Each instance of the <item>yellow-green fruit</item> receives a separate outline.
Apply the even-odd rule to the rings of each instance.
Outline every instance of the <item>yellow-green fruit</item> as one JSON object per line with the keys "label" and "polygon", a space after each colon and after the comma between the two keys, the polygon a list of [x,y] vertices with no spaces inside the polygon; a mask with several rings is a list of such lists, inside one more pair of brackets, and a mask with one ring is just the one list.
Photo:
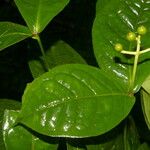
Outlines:
{"label": "yellow-green fruit", "polygon": [[116,44],[115,45],[115,50],[118,51],[122,51],[123,49],[123,48],[122,44],[118,43]]}
{"label": "yellow-green fruit", "polygon": [[137,30],[138,34],[143,35],[147,32],[147,30],[145,26],[139,26]]}
{"label": "yellow-green fruit", "polygon": [[134,41],[136,38],[136,34],[133,32],[129,32],[127,35],[127,40],[132,41]]}

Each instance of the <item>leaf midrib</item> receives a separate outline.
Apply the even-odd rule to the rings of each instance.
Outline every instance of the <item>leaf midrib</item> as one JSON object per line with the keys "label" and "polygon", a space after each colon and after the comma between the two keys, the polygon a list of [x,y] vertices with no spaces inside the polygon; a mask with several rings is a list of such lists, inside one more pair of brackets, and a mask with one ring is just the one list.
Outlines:
{"label": "leaf midrib", "polygon": [[0,36],[0,38],[2,38],[8,36],[14,35],[18,35],[31,36],[31,34],[29,34],[21,32],[13,32],[15,33],[10,33],[3,35]]}
{"label": "leaf midrib", "polygon": [[37,30],[35,31],[39,32],[40,31],[39,20],[40,16],[39,18],[41,10],[41,6],[40,3],[41,5],[41,0],[38,0],[38,4],[37,11],[36,19],[35,26]]}
{"label": "leaf midrib", "polygon": [[[34,113],[35,115],[35,112],[37,113],[45,110],[46,109],[54,107],[58,107],[57,106],[68,102],[72,100],[83,99],[81,100],[85,99],[84,100],[88,98],[88,99],[91,98],[96,97],[109,96],[107,97],[114,96],[124,96],[133,97],[134,99],[134,96],[129,96],[129,94],[125,93],[111,93],[113,94],[103,93],[105,94],[97,95],[89,96],[85,97],[75,98],[67,99],[67,102],[66,100],[64,101],[61,100],[61,103],[60,100],[57,104],[53,105],[49,105],[50,106],[47,105],[46,107],[42,108],[38,109],[40,108],[37,108],[33,109],[37,111],[29,111],[31,112],[29,113],[30,114],[24,113],[28,115],[24,116],[24,114],[22,117],[22,112],[16,121],[16,123],[19,123],[20,122],[24,124],[22,121],[23,120],[27,119],[28,117],[33,116]],[[50,103],[52,104],[54,102]]]}
{"label": "leaf midrib", "polygon": [[41,111],[45,109],[53,107],[57,107],[57,106],[71,101],[84,100],[94,98],[103,97],[118,96],[125,96],[132,97],[134,96],[129,96],[129,94],[125,93],[115,93],[107,94],[109,93],[105,93],[103,94],[90,96],[80,97],[73,97],[67,98],[64,100],[62,100],[63,98],[62,99],[61,97],[61,101],[56,100],[55,102],[58,102],[54,104],[53,102],[55,101],[52,102],[48,105],[46,107],[42,108],[38,109],[40,108],[36,108],[37,113],[39,111]]}

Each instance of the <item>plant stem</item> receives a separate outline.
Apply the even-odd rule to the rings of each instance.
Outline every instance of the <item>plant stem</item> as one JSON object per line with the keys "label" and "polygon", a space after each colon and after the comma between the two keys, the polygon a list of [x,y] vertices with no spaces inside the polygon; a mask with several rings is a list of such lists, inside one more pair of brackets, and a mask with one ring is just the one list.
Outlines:
{"label": "plant stem", "polygon": [[[133,67],[131,66],[129,66],[129,82],[128,80],[129,85],[128,92],[132,91],[131,87],[132,81],[131,76],[132,78],[132,73]],[[129,52],[133,51],[132,50],[132,42],[130,42],[129,47]],[[130,60],[128,58],[128,63],[130,63]],[[134,51],[134,53],[135,53],[135,52]],[[131,53],[131,55],[132,55],[132,54]],[[133,55],[134,55],[134,54],[133,53]]]}
{"label": "plant stem", "polygon": [[150,52],[150,48],[140,51],[140,54],[147,53],[145,52]]}
{"label": "plant stem", "polygon": [[[135,55],[138,53],[136,52],[123,50],[121,52],[122,54]],[[145,52],[150,52],[150,48],[143,50],[139,52],[139,56],[141,54],[147,53]]]}
{"label": "plant stem", "polygon": [[141,39],[140,41],[141,36],[139,35],[138,34],[137,41],[137,45],[136,52],[135,56],[133,69],[132,78],[131,77],[132,81],[131,79],[132,83],[131,85],[132,89],[134,88],[134,84],[136,75],[137,68],[139,55],[140,55],[140,49]]}
{"label": "plant stem", "polygon": [[122,50],[121,53],[123,54],[136,55],[136,52],[128,51]]}
{"label": "plant stem", "polygon": [[50,70],[49,69],[49,66],[47,61],[46,58],[46,57],[43,46],[40,38],[39,35],[36,35],[35,39],[36,39],[39,45],[41,52],[43,56],[45,67],[46,71]]}

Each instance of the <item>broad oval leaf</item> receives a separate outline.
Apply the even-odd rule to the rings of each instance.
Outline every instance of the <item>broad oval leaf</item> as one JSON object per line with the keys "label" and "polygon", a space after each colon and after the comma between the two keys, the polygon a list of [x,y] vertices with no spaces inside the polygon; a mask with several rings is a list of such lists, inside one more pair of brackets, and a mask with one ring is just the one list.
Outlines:
{"label": "broad oval leaf", "polygon": [[[150,37],[150,0],[110,0],[109,2],[106,0],[98,0],[96,10],[96,18],[94,22],[93,29],[93,42],[94,50],[97,61],[101,67],[103,69],[110,74],[111,74],[124,81],[130,88],[133,62],[133,58],[127,57],[119,53],[114,50],[114,45],[117,43],[122,43],[125,50],[133,50],[136,48],[136,44],[134,41],[131,45],[126,39],[126,34],[130,31],[136,32],[138,26],[143,25],[147,27],[148,33],[142,37],[142,42],[141,46],[143,50],[150,47],[149,37]],[[150,53],[147,53],[140,58],[140,62],[138,66],[137,77],[135,83],[134,92],[137,92],[142,83],[145,79],[150,73],[150,68],[149,70],[150,62]]]}
{"label": "broad oval leaf", "polygon": [[51,136],[70,137],[83,137],[94,136],[102,134],[108,131],[114,127],[118,124],[127,116],[131,109],[134,103],[134,97],[126,93],[126,89],[118,81],[107,74],[96,68],[85,65],[73,64],[71,65],[63,65],[55,68],[36,79],[32,83],[28,85],[23,96],[23,102],[21,112],[19,116],[17,121],[27,126],[40,133]]}
{"label": "broad oval leaf", "polygon": [[[50,68],[54,68],[54,67],[59,65],[75,63],[82,64],[86,64],[86,62],[73,48],[63,41],[57,41],[52,47],[47,50],[45,54],[46,54],[46,59],[48,63],[49,67]],[[38,60],[33,60],[29,61],[29,66],[33,77],[35,78],[41,75],[46,72],[45,67],[44,69],[43,57],[42,57]]]}
{"label": "broad oval leaf", "polygon": [[15,0],[15,2],[20,12],[27,24],[33,34],[35,33],[36,34],[42,31],[51,20],[61,11],[68,2],[68,0],[34,0]]}
{"label": "broad oval leaf", "polygon": [[2,128],[3,118],[4,114],[4,110],[7,109],[12,109],[17,110],[15,109],[20,109],[21,105],[21,103],[14,100],[6,99],[0,99],[0,146],[1,150],[5,150],[5,146],[4,145],[2,131],[3,133]]}
{"label": "broad oval leaf", "polygon": [[26,129],[24,127],[20,126],[13,126],[17,117],[19,113],[19,111],[7,110],[6,109],[4,116],[3,130],[5,145],[7,150],[57,150],[58,144],[50,144],[51,142],[50,140],[49,143],[48,143],[44,141],[38,137],[37,137]]}
{"label": "broad oval leaf", "polygon": [[10,22],[0,22],[0,51],[6,48],[7,47],[8,47],[31,36],[31,32],[30,31],[27,27],[17,24]]}

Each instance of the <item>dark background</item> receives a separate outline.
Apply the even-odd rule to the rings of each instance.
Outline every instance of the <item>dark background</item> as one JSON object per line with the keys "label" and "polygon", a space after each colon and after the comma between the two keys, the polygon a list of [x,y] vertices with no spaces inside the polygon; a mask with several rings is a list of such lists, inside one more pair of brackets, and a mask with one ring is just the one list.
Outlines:
{"label": "dark background", "polygon": [[[69,44],[91,65],[96,65],[96,63],[92,49],[91,30],[95,14],[95,8],[96,0],[71,0],[69,4],[65,8],[65,9],[52,20],[41,34],[41,38],[45,49],[47,49],[56,41],[60,39],[64,40]],[[36,58],[41,54],[39,48],[35,40],[27,39],[10,47],[9,47],[4,50],[0,52],[0,98],[6,98],[15,99],[21,101],[21,97],[27,83],[33,81],[27,62],[32,59]],[[20,14],[13,0],[0,0],[0,21],[9,21],[25,25],[25,23]]]}
{"label": "dark background", "polygon": [[[87,61],[89,65],[98,66],[94,57],[92,44],[91,31],[93,23],[95,16],[95,10],[96,0],[70,0],[70,2],[61,13],[56,16],[48,25],[45,29],[40,35],[45,49],[47,49],[56,41],[60,39],[64,40],[69,44]],[[31,39],[27,39],[10,47],[9,47],[4,50],[0,52],[0,98],[5,98],[14,99],[20,101],[27,83],[31,82],[33,79],[30,72],[28,65],[29,60],[35,59],[41,55],[39,48],[35,40]],[[15,5],[13,0],[0,0],[0,21],[9,21],[25,25],[25,23],[20,14],[16,6]],[[131,113],[134,117],[140,136],[141,141],[146,141],[150,142],[150,135],[144,120],[140,102],[140,96],[138,92],[137,96],[137,100],[135,105]]]}

